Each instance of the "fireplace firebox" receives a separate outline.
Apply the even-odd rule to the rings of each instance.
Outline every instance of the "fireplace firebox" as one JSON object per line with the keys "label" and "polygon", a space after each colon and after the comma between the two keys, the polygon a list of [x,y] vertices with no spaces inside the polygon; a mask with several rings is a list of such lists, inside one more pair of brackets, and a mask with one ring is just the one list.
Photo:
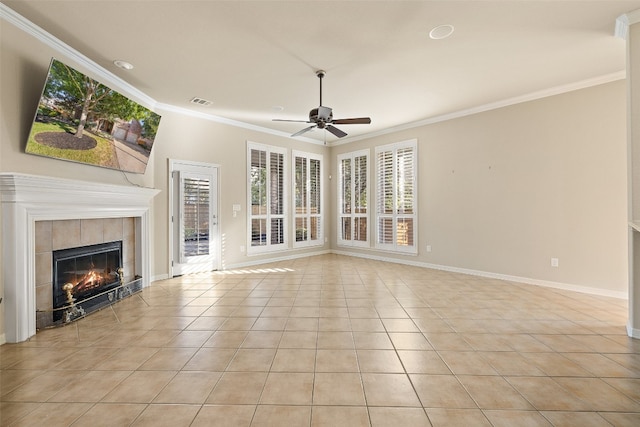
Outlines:
{"label": "fireplace firebox", "polygon": [[123,272],[122,241],[115,241],[93,245],[53,251],[53,322],[69,322],[75,318],[89,313],[112,303],[117,293],[108,291],[117,290],[123,283]]}

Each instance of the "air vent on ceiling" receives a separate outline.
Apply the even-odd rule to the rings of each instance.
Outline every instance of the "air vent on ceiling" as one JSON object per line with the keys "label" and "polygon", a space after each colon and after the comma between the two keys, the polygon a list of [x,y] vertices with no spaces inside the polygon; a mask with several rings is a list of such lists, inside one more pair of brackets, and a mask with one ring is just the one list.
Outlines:
{"label": "air vent on ceiling", "polygon": [[212,104],[212,101],[209,101],[201,98],[195,97],[189,102],[201,106],[208,106]]}

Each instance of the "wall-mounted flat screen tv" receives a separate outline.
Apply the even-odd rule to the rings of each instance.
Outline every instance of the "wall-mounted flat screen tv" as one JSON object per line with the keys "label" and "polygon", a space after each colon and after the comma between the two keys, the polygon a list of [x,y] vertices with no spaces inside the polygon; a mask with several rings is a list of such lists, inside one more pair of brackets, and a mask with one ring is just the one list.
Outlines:
{"label": "wall-mounted flat screen tv", "polygon": [[77,162],[134,173],[144,173],[147,165],[161,117],[147,108],[54,58],[51,63],[26,146],[26,153]]}

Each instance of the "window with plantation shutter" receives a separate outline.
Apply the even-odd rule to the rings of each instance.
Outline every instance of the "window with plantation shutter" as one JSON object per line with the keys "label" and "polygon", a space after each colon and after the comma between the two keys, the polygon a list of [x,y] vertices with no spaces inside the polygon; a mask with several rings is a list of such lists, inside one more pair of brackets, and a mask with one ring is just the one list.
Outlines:
{"label": "window with plantation shutter", "polygon": [[383,146],[376,148],[376,176],[377,180],[376,221],[376,247],[380,249],[417,254],[417,140],[410,140],[405,142]]}
{"label": "window with plantation shutter", "polygon": [[294,247],[320,245],[324,244],[322,220],[322,175],[321,171],[322,155],[293,151],[293,187],[294,225]]}
{"label": "window with plantation shutter", "polygon": [[180,262],[184,262],[184,258],[205,255],[209,255],[210,249],[210,240],[209,231],[211,183],[209,176],[200,176],[190,173],[182,173],[181,203],[181,230],[182,234],[180,254]]}
{"label": "window with plantation shutter", "polygon": [[258,253],[278,249],[285,249],[287,244],[286,227],[287,219],[286,214],[286,149],[252,143],[248,143],[247,147],[248,157],[248,205],[250,210],[248,216],[250,235],[247,253]]}
{"label": "window with plantation shutter", "polygon": [[338,232],[337,241],[340,246],[369,246],[368,213],[368,187],[369,165],[369,150],[362,150],[357,152],[347,153],[338,156]]}

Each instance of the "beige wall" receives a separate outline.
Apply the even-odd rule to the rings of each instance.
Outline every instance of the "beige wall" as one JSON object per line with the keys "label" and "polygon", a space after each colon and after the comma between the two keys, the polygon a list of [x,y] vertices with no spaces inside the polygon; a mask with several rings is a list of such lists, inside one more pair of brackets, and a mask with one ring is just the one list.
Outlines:
{"label": "beige wall", "polygon": [[[324,154],[325,191],[325,234],[330,242],[320,249],[344,249],[335,247],[336,155],[363,148],[379,145],[418,138],[420,191],[419,218],[419,256],[394,256],[404,260],[583,286],[606,291],[626,292],[626,220],[625,83],[620,81],[449,121],[329,148],[165,111],[158,111],[163,118],[146,174],[142,175],[127,174],[132,182],[162,190],[152,206],[151,276],[162,277],[168,273],[168,158],[220,164],[220,225],[225,238],[224,265],[250,264],[269,257],[245,255],[239,248],[247,243],[246,211],[246,141],[251,141]],[[91,75],[91,72],[4,21],[0,29],[0,172],[17,172],[128,185],[121,172],[24,154],[24,146],[52,55]],[[280,251],[275,257],[296,256],[317,250]],[[372,249],[352,251],[364,255],[395,257]],[[232,204],[241,204],[240,216],[232,218]],[[560,268],[550,268],[550,257],[559,257]],[[3,318],[0,314],[0,336],[4,331]],[[424,250],[427,243],[434,249],[430,254]],[[4,286],[0,281],[0,296],[4,295]]]}
{"label": "beige wall", "polygon": [[[116,171],[72,162],[49,159],[24,153],[27,139],[45,81],[51,58],[54,57],[74,67],[92,77],[97,78],[92,72],[8,23],[2,21],[0,28],[0,86],[1,90],[0,109],[2,120],[0,124],[0,171],[8,171],[106,183],[128,185],[122,174]],[[128,174],[132,182],[149,187],[153,186],[153,166],[154,154],[152,154],[145,174]],[[162,128],[157,135],[160,143],[162,138]]]}
{"label": "beige wall", "polygon": [[[288,148],[287,167],[291,173],[291,149],[301,150],[306,152],[323,154],[324,168],[324,202],[326,207],[330,203],[328,174],[330,158],[328,149],[322,145],[301,143],[290,139],[178,114],[160,111],[162,118],[163,143],[154,145],[154,155],[156,159],[154,166],[155,187],[163,191],[154,200],[154,257],[152,268],[154,276],[161,277],[168,274],[169,263],[168,240],[168,221],[169,207],[168,182],[169,159],[216,164],[220,166],[219,191],[219,223],[224,242],[222,260],[224,266],[229,266],[256,263],[262,260],[277,257],[297,256],[306,253],[329,249],[329,244],[311,249],[298,249],[274,253],[270,255],[250,256],[240,251],[240,246],[247,246],[247,179],[246,170],[247,156],[246,147],[247,141]],[[232,214],[232,204],[241,204],[241,210],[235,219]],[[325,228],[330,228],[331,216],[325,218]],[[288,228],[290,243],[293,238],[291,221]]]}
{"label": "beige wall", "polygon": [[[91,181],[102,183],[129,185],[121,173],[113,170],[59,160],[53,160],[24,153],[27,138],[46,77],[52,56],[95,78],[91,71],[31,36],[23,32],[8,22],[0,20],[0,172],[13,172]],[[145,175],[128,174],[130,180],[137,184],[153,188],[153,152]],[[4,333],[4,301],[0,306],[0,340]],[[4,298],[4,284],[0,274],[0,296]],[[162,129],[158,136],[160,142],[162,137]]]}
{"label": "beige wall", "polygon": [[[375,146],[417,138],[419,159],[419,255],[415,257],[397,257],[405,260],[599,289],[621,293],[626,293],[626,178],[625,81],[611,83],[362,141],[352,144],[334,147],[332,172],[336,173],[335,159],[338,154],[369,147],[373,156]],[[559,268],[551,268],[551,257],[559,258]],[[358,250],[373,255],[383,255],[373,250]],[[432,245],[432,253],[426,253],[426,244]],[[335,243],[335,227],[331,238]],[[373,190],[371,203],[376,202]],[[373,167],[370,182],[374,182]]]}

